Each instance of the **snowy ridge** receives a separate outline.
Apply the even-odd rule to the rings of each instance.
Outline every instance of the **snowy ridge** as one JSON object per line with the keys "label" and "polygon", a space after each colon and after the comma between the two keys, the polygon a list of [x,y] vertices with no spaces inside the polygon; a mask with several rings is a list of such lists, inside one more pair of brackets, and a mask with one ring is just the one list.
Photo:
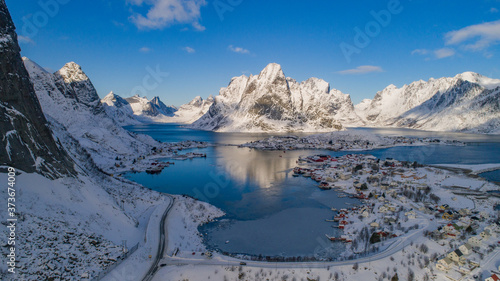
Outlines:
{"label": "snowy ridge", "polygon": [[163,122],[164,119],[174,116],[178,109],[174,106],[167,106],[161,101],[159,97],[155,97],[150,100],[145,97],[141,97],[137,95],[127,98],[123,98],[111,92],[107,96],[102,99],[101,102],[109,116],[113,118],[117,123],[123,126],[128,125],[133,125],[142,123]]}
{"label": "snowy ridge", "polygon": [[198,96],[188,103],[183,105],[175,112],[174,116],[161,119],[161,122],[170,123],[179,123],[190,124],[194,122],[204,115],[207,112],[214,101],[214,97],[211,95],[205,100],[199,96]]}
{"label": "snowy ridge", "polygon": [[114,92],[110,92],[109,94],[104,97],[101,101],[105,109],[107,114],[117,123],[122,126],[131,125],[135,125],[142,123],[134,116],[134,112],[130,104],[124,99],[118,95],[114,94]]}
{"label": "snowy ridge", "polygon": [[373,100],[365,100],[356,106],[356,111],[369,126],[390,126],[442,131],[460,131],[480,133],[499,133],[500,117],[499,92],[500,80],[488,78],[474,72],[465,72],[454,77],[448,77],[437,79],[431,79],[427,82],[420,80],[399,88],[391,85],[376,94]]}
{"label": "snowy ridge", "polygon": [[349,96],[344,94],[337,90],[330,90],[329,84],[323,80],[315,78],[299,83],[292,79],[285,76],[279,64],[271,63],[262,70],[259,75],[243,76],[233,78],[227,87],[220,90],[219,95],[214,98],[214,102],[207,113],[191,125],[192,128],[219,131],[270,132],[286,132],[301,131],[305,132],[322,131],[335,131],[343,129],[341,122],[360,125],[361,121],[354,111],[354,107]]}

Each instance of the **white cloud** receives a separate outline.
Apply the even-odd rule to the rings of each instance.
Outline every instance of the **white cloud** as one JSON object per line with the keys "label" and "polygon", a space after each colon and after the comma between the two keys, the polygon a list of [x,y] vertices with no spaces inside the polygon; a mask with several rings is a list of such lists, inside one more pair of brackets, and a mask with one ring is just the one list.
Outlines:
{"label": "white cloud", "polygon": [[127,0],[128,3],[134,6],[141,6],[145,5],[149,7],[148,12],[144,15],[140,13],[134,13],[129,19],[140,29],[162,29],[177,24],[190,24],[197,30],[202,31],[206,28],[200,24],[201,15],[200,11],[201,7],[207,4],[205,0]]}
{"label": "white cloud", "polygon": [[433,53],[437,59],[440,59],[453,56],[455,55],[455,50],[454,50],[450,48],[444,48],[436,50]]}
{"label": "white cloud", "polygon": [[188,53],[195,53],[196,51],[196,50],[188,46],[187,46],[182,49]]}
{"label": "white cloud", "polygon": [[429,60],[430,58],[428,55],[434,56],[435,59],[441,59],[453,56],[456,54],[455,50],[450,48],[442,48],[440,49],[435,50],[421,49],[416,49],[411,52],[412,55],[422,55],[427,56],[426,60]]}
{"label": "white cloud", "polygon": [[492,13],[498,13],[499,11],[497,8],[493,7],[491,8],[490,8],[489,12]]}
{"label": "white cloud", "polygon": [[500,20],[496,20],[498,21],[488,22],[480,24],[468,26],[459,30],[448,32],[445,36],[445,43],[448,45],[456,45],[471,41],[472,40],[476,40],[475,42],[471,42],[464,45],[464,48],[468,50],[475,51],[485,50],[492,45],[500,43]]}
{"label": "white cloud", "polygon": [[22,44],[32,44],[34,45],[35,43],[31,38],[26,36],[18,35],[18,42]]}
{"label": "white cloud", "polygon": [[338,71],[337,73],[345,75],[352,75],[365,74],[370,73],[383,72],[383,70],[381,67],[377,66],[367,65],[362,65],[364,66],[359,66],[353,69],[344,70],[342,71]]}
{"label": "white cloud", "polygon": [[152,51],[150,48],[146,47],[143,47],[138,50],[142,53],[148,53]]}
{"label": "white cloud", "polygon": [[250,52],[250,51],[241,47],[234,47],[233,45],[229,45],[228,48],[231,51],[236,53],[245,54],[249,54]]}
{"label": "white cloud", "polygon": [[427,55],[429,52],[429,50],[425,49],[416,49],[412,51],[411,54],[414,55],[416,54],[421,55]]}

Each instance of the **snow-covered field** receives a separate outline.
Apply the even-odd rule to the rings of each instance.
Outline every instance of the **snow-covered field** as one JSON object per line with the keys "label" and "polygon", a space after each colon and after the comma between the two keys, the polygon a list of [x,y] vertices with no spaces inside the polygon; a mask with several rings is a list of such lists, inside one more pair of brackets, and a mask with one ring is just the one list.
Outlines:
{"label": "snow-covered field", "polygon": [[167,219],[168,241],[167,254],[172,256],[174,252],[178,256],[192,255],[193,251],[199,254],[206,252],[206,248],[202,241],[201,235],[198,231],[198,226],[205,223],[212,221],[216,218],[223,216],[225,213],[221,210],[207,203],[192,199],[193,198],[177,195],[175,195],[176,200],[171,212]]}
{"label": "snow-covered field", "polygon": [[436,164],[432,166],[436,166],[452,168],[457,168],[465,170],[470,170],[472,175],[473,174],[478,174],[490,171],[492,171],[500,169],[500,163],[494,163],[490,164],[467,164],[469,165],[463,164]]}
{"label": "snow-covered field", "polygon": [[[16,178],[16,214],[18,218],[16,247],[19,259],[18,280],[31,280],[35,277],[43,281],[50,277],[63,280],[79,280],[86,276],[94,276],[108,266],[116,262],[122,254],[122,241],[126,239],[128,248],[142,240],[152,206],[163,203],[163,195],[144,189],[137,185],[119,181],[108,177],[104,178],[84,176],[76,178],[66,178],[52,181],[37,174],[29,174],[21,172]],[[7,206],[7,188],[0,190],[3,205]],[[7,183],[7,174],[0,172],[0,181]],[[6,264],[1,263],[1,272],[6,272]],[[2,228],[3,237],[7,237],[6,228]],[[2,246],[2,254],[6,254],[7,248]],[[11,275],[3,276],[7,278]]]}

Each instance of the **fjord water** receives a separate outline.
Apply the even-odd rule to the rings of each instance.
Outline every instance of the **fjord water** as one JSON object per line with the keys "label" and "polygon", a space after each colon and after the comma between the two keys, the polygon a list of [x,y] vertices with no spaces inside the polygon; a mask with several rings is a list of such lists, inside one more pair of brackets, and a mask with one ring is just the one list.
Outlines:
{"label": "fjord water", "polygon": [[334,213],[329,209],[349,207],[360,202],[354,199],[340,198],[335,190],[324,191],[317,188],[317,183],[310,179],[299,177],[292,177],[292,171],[299,156],[325,153],[336,156],[352,153],[368,153],[380,158],[391,157],[400,160],[415,161],[426,164],[469,164],[500,163],[500,137],[468,134],[426,132],[402,129],[360,129],[383,135],[400,135],[422,137],[436,137],[459,140],[467,142],[466,146],[437,145],[416,147],[398,147],[360,152],[338,152],[313,150],[291,151],[263,151],[233,146],[227,146],[222,144],[237,144],[269,137],[269,134],[225,133],[191,130],[175,124],[154,124],[125,127],[131,131],[149,135],[162,142],[174,142],[188,140],[204,141],[220,145],[194,151],[206,153],[208,157],[176,162],[158,175],[151,175],[144,173],[126,174],[127,178],[160,192],[189,195],[217,206],[226,212],[227,216],[200,228],[209,247],[232,253],[241,253],[258,255],[307,256],[317,255],[331,257],[338,255],[343,249],[342,243],[332,243],[326,239],[325,234],[336,236],[342,234],[324,219],[331,219]]}

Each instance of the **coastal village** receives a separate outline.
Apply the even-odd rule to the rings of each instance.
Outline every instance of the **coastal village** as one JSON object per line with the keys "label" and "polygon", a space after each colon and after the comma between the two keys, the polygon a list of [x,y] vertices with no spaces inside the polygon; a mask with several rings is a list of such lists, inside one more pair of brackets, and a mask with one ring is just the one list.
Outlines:
{"label": "coastal village", "polygon": [[348,155],[337,157],[326,155],[302,156],[297,162],[298,166],[293,169],[293,176],[309,177],[317,183],[318,188],[326,190],[336,190],[339,197],[349,196],[360,200],[360,205],[338,210],[332,207],[332,219],[327,219],[325,223],[331,223],[333,227],[340,229],[342,234],[336,237],[330,234],[324,234],[334,243],[347,243],[347,248],[344,257],[354,258],[385,250],[400,239],[414,239],[419,242],[417,254],[423,256],[421,267],[428,269],[428,279],[461,281],[462,280],[479,280],[486,269],[490,269],[488,281],[498,280],[500,268],[493,268],[500,257],[500,234],[499,211],[494,211],[500,200],[497,194],[486,192],[494,184],[443,169],[407,162],[398,161],[390,158],[382,160],[370,155]]}
{"label": "coastal village", "polygon": [[289,150],[312,149],[320,149],[337,151],[358,150],[367,150],[398,146],[420,146],[434,144],[462,146],[465,145],[463,142],[455,140],[449,140],[425,137],[420,138],[416,137],[392,136],[380,136],[365,132],[358,132],[344,131],[334,134],[328,133],[303,137],[291,136],[272,136],[268,138],[243,144],[239,147],[246,147],[267,150]]}
{"label": "coastal village", "polygon": [[105,169],[108,174],[119,176],[124,173],[131,172],[145,172],[149,174],[159,174],[166,168],[174,164],[173,160],[184,160],[202,157],[206,157],[205,153],[188,152],[182,153],[185,150],[200,148],[205,148],[209,146],[209,143],[194,141],[185,141],[177,143],[161,143],[161,147],[153,147],[149,153],[144,155],[133,155],[117,156],[114,162]]}

